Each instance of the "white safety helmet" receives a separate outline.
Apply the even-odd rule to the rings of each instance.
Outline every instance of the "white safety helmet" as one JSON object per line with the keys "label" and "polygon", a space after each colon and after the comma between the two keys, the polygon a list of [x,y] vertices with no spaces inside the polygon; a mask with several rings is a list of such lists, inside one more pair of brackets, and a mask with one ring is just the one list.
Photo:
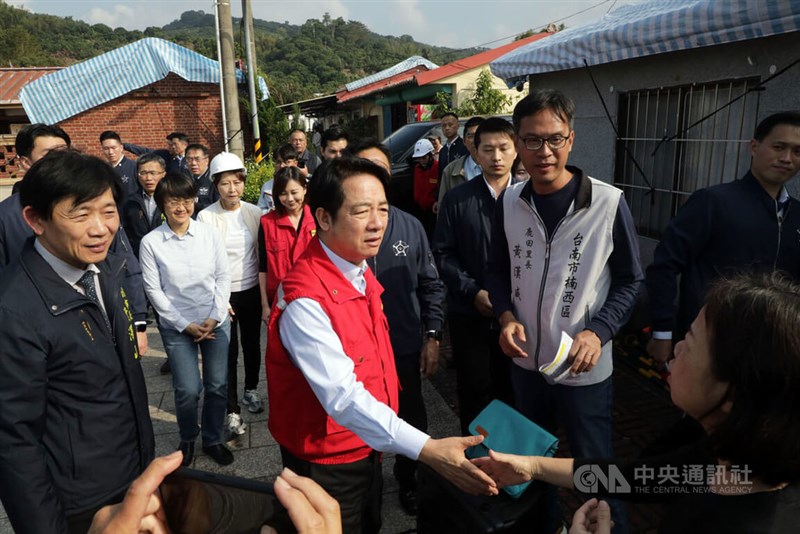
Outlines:
{"label": "white safety helmet", "polygon": [[233,153],[227,152],[222,152],[214,157],[210,165],[210,171],[209,173],[212,178],[217,174],[228,171],[242,171],[246,176],[246,169],[239,157]]}
{"label": "white safety helmet", "polygon": [[429,140],[425,139],[421,139],[416,142],[412,158],[417,158],[425,156],[428,154],[432,153],[434,149],[432,144]]}

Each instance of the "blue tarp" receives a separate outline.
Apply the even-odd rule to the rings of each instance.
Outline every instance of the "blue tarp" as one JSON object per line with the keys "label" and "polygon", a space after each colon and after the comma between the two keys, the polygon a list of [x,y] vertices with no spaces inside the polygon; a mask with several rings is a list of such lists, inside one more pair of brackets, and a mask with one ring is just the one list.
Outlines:
{"label": "blue tarp", "polygon": [[800,0],[651,0],[642,3],[622,6],[595,22],[567,29],[506,54],[490,64],[491,72],[510,83],[529,75],[584,67],[584,58],[591,66],[635,58],[800,31]]}
{"label": "blue tarp", "polygon": [[[19,97],[30,121],[36,123],[54,124],[87,110],[163,79],[171,72],[190,82],[220,84],[220,74],[218,62],[186,48],[165,40],[154,38],[146,38],[45,76],[41,77],[22,88]],[[263,78],[257,77],[263,100],[269,97],[269,91]],[[244,74],[237,70],[237,82],[244,83]]]}

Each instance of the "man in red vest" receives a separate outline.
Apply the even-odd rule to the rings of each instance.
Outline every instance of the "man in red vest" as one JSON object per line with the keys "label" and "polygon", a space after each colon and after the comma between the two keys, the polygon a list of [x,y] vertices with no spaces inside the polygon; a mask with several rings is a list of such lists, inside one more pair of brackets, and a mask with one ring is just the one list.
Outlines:
{"label": "man in red vest", "polygon": [[366,160],[343,158],[328,162],[316,171],[307,196],[319,232],[281,284],[270,317],[266,361],[270,407],[269,429],[281,448],[283,464],[301,475],[314,479],[340,503],[344,533],[379,532],[382,481],[379,450],[402,455],[426,463],[464,490],[476,494],[497,494],[494,483],[465,459],[464,449],[480,442],[482,437],[433,439],[397,417],[398,382],[389,335],[380,297],[383,290],[364,260],[377,254],[387,224],[389,207],[384,190],[389,176],[384,169]]}

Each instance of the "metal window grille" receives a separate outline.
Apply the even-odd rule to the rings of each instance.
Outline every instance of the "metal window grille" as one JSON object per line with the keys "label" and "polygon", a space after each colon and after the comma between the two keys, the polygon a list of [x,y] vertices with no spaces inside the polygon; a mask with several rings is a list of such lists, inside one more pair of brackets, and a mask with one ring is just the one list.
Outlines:
{"label": "metal window grille", "polygon": [[[748,144],[756,125],[758,106],[758,91],[749,91],[759,80],[741,80],[634,91],[622,94],[618,113],[619,133],[616,158],[615,184],[624,191],[640,235],[659,239],[673,216],[693,192],[703,188],[735,180],[746,172],[750,163]],[[668,143],[662,143],[657,152],[652,154],[660,140],[678,132],[742,94],[744,97]],[[650,188],[624,149],[626,144],[655,189],[651,195]]]}

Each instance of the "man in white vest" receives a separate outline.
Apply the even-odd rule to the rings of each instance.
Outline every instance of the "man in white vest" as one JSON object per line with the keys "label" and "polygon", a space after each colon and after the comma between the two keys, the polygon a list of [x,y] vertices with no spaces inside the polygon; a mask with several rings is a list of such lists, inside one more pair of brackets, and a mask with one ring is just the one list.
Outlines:
{"label": "man in white vest", "polygon": [[[573,129],[574,103],[559,91],[535,90],[516,105],[513,116],[517,151],[531,179],[509,187],[497,203],[487,284],[493,309],[501,327],[500,346],[513,361],[511,376],[516,408],[537,424],[554,433],[559,425],[566,431],[572,456],[578,457],[613,457],[611,442],[612,366],[612,339],[626,319],[635,302],[642,275],[635,224],[621,191],[584,173],[581,169],[566,164],[576,135]],[[560,379],[543,374],[539,369],[556,358],[563,332],[574,340],[568,354],[570,371]],[[616,526],[625,528],[624,507],[613,506]],[[554,508],[549,516],[560,525],[560,516]]]}

